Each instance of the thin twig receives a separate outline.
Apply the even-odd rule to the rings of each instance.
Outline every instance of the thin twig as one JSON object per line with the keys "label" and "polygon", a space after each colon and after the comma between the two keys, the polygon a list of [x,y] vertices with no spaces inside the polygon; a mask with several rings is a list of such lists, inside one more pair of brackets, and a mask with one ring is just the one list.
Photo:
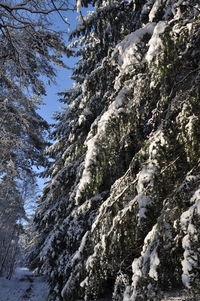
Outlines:
{"label": "thin twig", "polygon": [[57,8],[53,0],[51,0],[51,2],[57,12],[65,24],[66,23],[68,25],[70,25],[69,22],[66,21],[63,17],[59,10]]}
{"label": "thin twig", "polygon": [[59,10],[60,11],[68,11],[72,9],[67,8],[63,8],[62,6],[55,9],[56,8],[54,8],[47,10],[34,10],[30,8],[22,6],[16,5],[18,6],[11,6],[7,4],[0,3],[0,7],[4,8],[6,10],[10,13],[13,11],[18,10],[22,10],[27,11],[33,14],[44,14],[46,15]]}

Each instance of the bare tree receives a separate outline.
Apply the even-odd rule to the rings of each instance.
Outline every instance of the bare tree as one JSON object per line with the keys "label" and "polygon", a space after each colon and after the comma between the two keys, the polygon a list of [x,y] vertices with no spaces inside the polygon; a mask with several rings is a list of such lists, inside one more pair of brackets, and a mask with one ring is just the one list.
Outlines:
{"label": "bare tree", "polygon": [[65,21],[65,13],[70,9],[68,1],[57,0],[33,0],[21,1],[9,0],[7,1],[0,1],[0,193],[0,273],[11,276],[15,254],[16,246],[18,239],[20,219],[25,216],[24,209],[24,191],[28,185],[30,190],[35,184],[35,177],[33,169],[33,165],[38,166],[45,165],[46,161],[42,153],[46,146],[45,135],[48,125],[36,112],[37,105],[40,101],[40,97],[45,94],[44,77],[53,82],[55,75],[54,64],[66,67],[63,61],[63,55],[68,55],[68,51],[63,39],[63,33],[55,31],[51,20],[51,16],[57,14]]}

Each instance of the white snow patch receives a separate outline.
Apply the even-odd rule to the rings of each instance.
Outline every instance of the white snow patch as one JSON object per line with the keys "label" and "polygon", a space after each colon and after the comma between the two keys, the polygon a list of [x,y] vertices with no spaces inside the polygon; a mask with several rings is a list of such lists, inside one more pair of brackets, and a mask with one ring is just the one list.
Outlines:
{"label": "white snow patch", "polygon": [[157,268],[160,262],[156,249],[157,248],[153,249],[153,250],[150,257],[150,265],[149,276],[155,280],[156,280],[157,282],[158,278]]}
{"label": "white snow patch", "polygon": [[149,23],[144,26],[144,27],[137,30],[126,36],[124,40],[118,44],[113,52],[114,65],[116,61],[116,63],[120,71],[120,72],[117,78],[116,78],[114,87],[117,92],[121,87],[120,80],[123,75],[132,72],[134,64],[135,65],[137,65],[141,63],[142,57],[139,50],[138,49],[138,45],[146,34],[152,35],[156,23]]}
{"label": "white snow patch", "polygon": [[84,163],[84,167],[82,175],[77,189],[75,198],[77,205],[78,203],[79,197],[80,199],[82,193],[85,189],[91,182],[92,178],[91,169],[92,166],[96,164],[96,158],[98,151],[99,147],[99,143],[106,134],[106,130],[111,118],[114,116],[118,116],[120,112],[119,113],[119,109],[125,105],[125,101],[127,93],[129,92],[129,88],[125,88],[120,91],[115,99],[110,105],[107,110],[101,117],[98,122],[97,127],[97,132],[95,136],[92,136],[91,132],[89,132],[86,142],[87,150]]}
{"label": "white snow patch", "polygon": [[81,5],[81,0],[77,0],[76,9],[77,7],[77,12],[79,13],[81,9],[82,3]]}
{"label": "white snow patch", "polygon": [[153,21],[158,10],[163,3],[162,4],[163,0],[156,0],[154,3],[154,4],[149,14],[149,21],[151,22]]}
{"label": "white snow patch", "polygon": [[135,301],[137,297],[137,285],[140,278],[144,275],[144,276],[148,274],[150,277],[157,281],[158,279],[157,267],[159,266],[160,262],[157,252],[158,243],[157,245],[156,240],[156,239],[158,232],[157,223],[148,234],[145,239],[143,249],[141,253],[141,256],[133,261],[132,265],[132,269],[133,273],[132,282],[131,286],[132,294],[128,296],[128,294],[125,290],[123,301]]}
{"label": "white snow patch", "polygon": [[141,218],[144,218],[146,213],[147,207],[152,203],[152,199],[151,198],[147,196],[148,191],[152,186],[153,188],[154,180],[154,176],[155,176],[158,164],[157,157],[160,147],[167,146],[167,142],[164,136],[164,133],[160,130],[159,130],[154,133],[150,140],[150,143],[148,147],[149,161],[150,162],[143,166],[142,170],[138,173],[137,178],[137,185],[136,187],[138,195],[137,196],[137,200],[139,207],[138,218],[139,216],[139,223],[141,222]]}
{"label": "white snow patch", "polygon": [[115,49],[114,54],[118,52],[118,62],[121,68],[121,69],[125,69],[128,65],[132,64],[137,61],[136,55],[135,54],[136,46],[141,40],[144,36],[145,34],[149,34],[152,35],[154,30],[155,24],[157,23],[149,23],[144,26],[144,27],[139,29],[132,33],[126,36],[126,38],[115,47]]}
{"label": "white snow patch", "polygon": [[176,1],[176,3],[172,5],[172,12],[174,16],[174,20],[179,20],[182,16],[180,8],[180,5],[186,0],[180,0]]}
{"label": "white snow patch", "polygon": [[84,287],[88,285],[88,277],[86,277],[80,284],[81,287]]}
{"label": "white snow patch", "polygon": [[197,265],[198,260],[197,255],[194,251],[192,245],[195,241],[198,243],[197,233],[197,229],[193,223],[193,217],[195,214],[200,215],[200,188],[195,191],[195,192],[190,200],[191,206],[188,210],[183,213],[180,218],[181,226],[186,235],[183,237],[182,244],[184,251],[183,257],[184,257],[181,263],[182,265],[182,281],[184,285],[188,288],[190,288],[192,280],[193,280],[194,274],[192,271]]}
{"label": "white snow patch", "polygon": [[72,265],[74,265],[75,261],[79,260],[80,259],[85,246],[86,242],[89,232],[87,231],[83,237],[80,244],[79,248],[76,252],[73,258],[72,259]]}
{"label": "white snow patch", "polygon": [[141,194],[145,189],[146,191],[147,185],[153,184],[153,180],[156,168],[152,163],[147,164],[149,165],[144,166],[142,170],[140,171],[138,175],[137,190],[138,194]]}
{"label": "white snow patch", "polygon": [[151,142],[149,146],[149,160],[150,160],[156,164],[156,159],[159,148],[162,147],[167,144],[167,142],[164,136],[164,133],[160,130],[159,130],[155,132],[152,138]]}
{"label": "white snow patch", "polygon": [[155,27],[153,33],[153,34],[151,38],[148,43],[149,47],[149,48],[146,55],[146,59],[149,64],[150,64],[155,56],[159,53],[160,53],[160,49],[162,49],[163,45],[162,41],[160,37],[160,36],[165,30],[166,26],[166,22],[164,21],[159,21]]}

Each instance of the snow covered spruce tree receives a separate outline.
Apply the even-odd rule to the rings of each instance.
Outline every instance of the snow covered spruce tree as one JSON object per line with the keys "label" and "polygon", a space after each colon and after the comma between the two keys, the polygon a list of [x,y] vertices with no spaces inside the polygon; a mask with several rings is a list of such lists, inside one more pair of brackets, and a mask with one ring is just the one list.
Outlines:
{"label": "snow covered spruce tree", "polygon": [[[161,300],[163,293],[173,290],[187,289],[190,299],[198,300],[199,274],[199,217],[200,211],[199,168],[200,109],[199,100],[200,59],[199,54],[200,36],[199,1],[149,0],[145,1],[93,1],[95,10],[82,19],[76,30],[72,35],[73,41],[70,49],[77,47],[75,53],[81,57],[73,73],[74,85],[65,95],[63,101],[67,107],[58,115],[55,133],[56,142],[48,149],[55,159],[49,170],[50,180],[45,188],[35,219],[37,234],[37,243],[32,254],[32,267],[37,267],[49,277],[50,289],[50,300],[64,300],[71,301],[81,298],[88,301],[96,300],[100,297],[107,297],[116,301],[152,301]],[[82,1],[82,5],[87,5],[90,1]],[[81,4],[78,0],[78,10]]]}
{"label": "snow covered spruce tree", "polygon": [[67,10],[66,2],[56,1],[56,3],[47,1],[23,1],[16,3],[16,1],[0,1],[0,123],[1,127],[0,132],[0,245],[0,275],[4,275],[10,277],[15,257],[16,246],[20,229],[20,220],[25,217],[24,204],[26,199],[32,193],[34,196],[35,180],[35,175],[33,167],[46,166],[46,161],[42,153],[46,146],[45,135],[47,134],[48,124],[36,112],[40,101],[40,97],[45,94],[45,88],[41,76],[48,78],[51,82],[55,76],[54,69],[52,63],[63,65],[61,58],[62,54],[68,52],[60,34],[49,29],[50,23],[49,14],[54,11]]}

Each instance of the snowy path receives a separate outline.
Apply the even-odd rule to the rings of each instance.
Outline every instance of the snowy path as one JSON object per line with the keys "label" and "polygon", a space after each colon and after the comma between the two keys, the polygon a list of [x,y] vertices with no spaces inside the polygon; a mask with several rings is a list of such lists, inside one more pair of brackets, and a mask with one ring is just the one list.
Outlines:
{"label": "snowy path", "polygon": [[10,280],[0,277],[0,301],[45,301],[47,300],[48,292],[48,286],[47,284],[42,277],[37,277],[31,272],[28,269],[24,268],[17,268],[15,273],[12,279]]}

